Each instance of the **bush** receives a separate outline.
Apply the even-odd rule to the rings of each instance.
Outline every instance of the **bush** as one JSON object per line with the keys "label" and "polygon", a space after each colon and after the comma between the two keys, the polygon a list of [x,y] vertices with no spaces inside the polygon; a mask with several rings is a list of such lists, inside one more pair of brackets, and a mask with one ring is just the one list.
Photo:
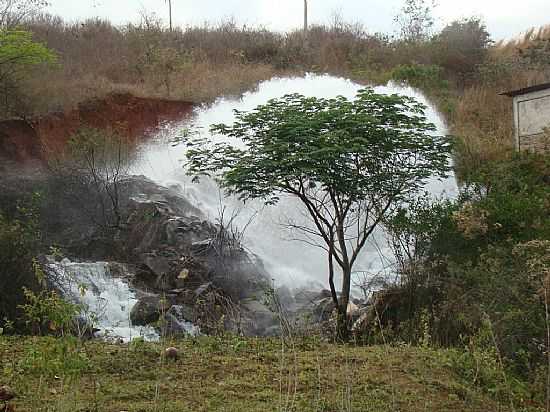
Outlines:
{"label": "bush", "polygon": [[15,322],[21,313],[17,306],[25,301],[23,290],[24,286],[34,291],[39,290],[41,285],[36,275],[37,264],[34,259],[38,252],[40,244],[40,233],[38,226],[37,200],[35,199],[29,207],[18,206],[15,211],[0,211],[0,322]]}
{"label": "bush", "polygon": [[25,104],[25,95],[21,88],[21,83],[23,79],[29,75],[31,69],[36,67],[54,63],[56,59],[55,54],[45,46],[40,43],[33,41],[32,33],[20,30],[5,30],[0,27],[0,87],[2,90],[3,97],[0,102],[0,119],[12,116],[20,116],[24,117],[26,111]]}
{"label": "bush", "polygon": [[437,89],[444,90],[448,89],[449,85],[448,81],[443,79],[443,71],[441,67],[433,65],[408,64],[410,65],[400,65],[392,70],[392,79],[408,83],[410,86],[425,89]]}
{"label": "bush", "polygon": [[50,333],[64,335],[70,332],[71,327],[73,326],[76,318],[80,311],[77,305],[67,302],[54,291],[44,291],[38,294],[24,287],[23,289],[26,300],[26,303],[19,306],[22,310],[24,319],[33,332],[42,335]]}
{"label": "bush", "polygon": [[491,43],[491,40],[484,23],[476,17],[455,21],[446,26],[433,40],[436,50],[436,63],[449,72],[463,76],[474,72],[478,66],[484,62],[488,54],[488,49]]}
{"label": "bush", "polygon": [[422,201],[401,211],[388,222],[394,246],[400,258],[398,269],[400,276],[400,299],[393,303],[391,320],[394,325],[395,335],[404,341],[421,342],[427,312],[429,329],[428,334],[435,345],[460,346],[477,336],[490,322],[495,341],[493,345],[503,360],[503,366],[524,378],[536,379],[546,361],[547,350],[545,306],[549,300],[550,256],[550,220],[546,218],[550,206],[549,165],[550,158],[544,155],[518,154],[510,161],[487,165],[471,177],[464,195],[456,201],[432,204]]}

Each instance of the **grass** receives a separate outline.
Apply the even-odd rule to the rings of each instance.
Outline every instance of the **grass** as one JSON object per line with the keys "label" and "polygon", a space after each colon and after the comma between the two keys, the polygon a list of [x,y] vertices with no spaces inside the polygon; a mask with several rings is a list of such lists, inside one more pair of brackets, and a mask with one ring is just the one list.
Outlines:
{"label": "grass", "polygon": [[[0,337],[1,383],[10,385],[18,394],[14,403],[18,411],[132,411],[136,412],[161,411],[365,411],[507,411],[505,407],[463,382],[450,366],[450,352],[405,346],[391,347],[378,346],[366,347],[340,346],[317,342],[312,339],[296,342],[295,351],[282,347],[280,340],[260,338],[221,338],[207,337],[160,343],[133,342],[129,345],[92,341],[80,343],[76,341],[42,337]],[[180,356],[176,362],[163,359],[160,355],[167,344],[179,348]]]}

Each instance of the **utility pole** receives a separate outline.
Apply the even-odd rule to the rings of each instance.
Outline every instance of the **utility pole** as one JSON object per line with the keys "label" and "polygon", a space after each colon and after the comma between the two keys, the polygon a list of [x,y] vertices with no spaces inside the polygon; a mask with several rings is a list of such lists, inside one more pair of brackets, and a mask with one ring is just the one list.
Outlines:
{"label": "utility pole", "polygon": [[304,36],[307,40],[308,30],[308,5],[307,0],[304,0]]}
{"label": "utility pole", "polygon": [[169,29],[171,33],[173,29],[172,22],[172,9],[171,0],[167,0],[169,7]]}

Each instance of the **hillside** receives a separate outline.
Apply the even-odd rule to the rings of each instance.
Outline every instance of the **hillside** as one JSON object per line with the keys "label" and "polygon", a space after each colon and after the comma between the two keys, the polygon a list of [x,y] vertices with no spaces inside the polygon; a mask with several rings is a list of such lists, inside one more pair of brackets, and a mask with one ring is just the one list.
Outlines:
{"label": "hillside", "polygon": [[[340,18],[286,32],[238,24],[232,19],[215,24],[168,28],[161,19],[143,12],[141,21],[121,25],[96,17],[73,21],[46,14],[43,0],[0,0],[0,329],[0,412],[27,411],[487,411],[550,412],[550,157],[544,149],[537,153],[515,151],[512,100],[502,92],[550,83],[550,26],[534,29],[512,40],[497,42],[481,17],[459,18],[438,30],[428,0],[405,0],[396,21],[401,34],[375,33],[361,23],[349,23]],[[270,242],[271,227],[259,218],[260,231],[250,223],[258,216],[249,199],[280,208],[287,194],[300,201],[309,224],[295,223],[285,208],[284,241],[295,240],[324,253],[311,258],[292,244]],[[100,331],[123,341],[137,335],[132,327],[152,327],[162,337],[175,325],[191,325],[178,331],[181,340],[146,343],[139,339],[127,344],[81,339]],[[296,85],[286,95],[276,88],[249,107],[239,105],[269,84],[314,76],[322,80],[306,99]],[[334,75],[342,83],[366,86],[352,101],[322,97]],[[451,180],[459,192],[443,199],[414,183],[436,176]],[[305,282],[306,275],[320,275],[321,283],[303,291],[297,283],[271,284],[285,270]],[[171,344],[181,351],[177,362],[166,361],[160,354]],[[248,201],[232,208],[232,200],[222,197],[223,189]],[[16,391],[15,400],[3,405],[4,384]],[[60,273],[73,281],[71,292],[55,281]],[[240,140],[244,147],[218,144],[221,137]],[[384,252],[391,256],[380,270],[373,263]],[[127,281],[121,294],[106,278]],[[304,265],[304,272],[288,270],[289,259]],[[550,125],[539,130],[543,142],[550,142]],[[362,247],[367,266],[354,265]],[[193,183],[205,175],[216,179],[201,186]],[[127,321],[127,336],[112,330]],[[238,227],[240,211],[252,218]],[[266,248],[246,249],[260,238]],[[197,326],[202,337],[185,337]],[[105,311],[114,321],[100,326]],[[361,291],[361,299],[350,295],[351,287]],[[264,249],[277,254],[255,257]],[[86,297],[99,304],[91,311]],[[286,324],[279,318],[295,311]],[[168,172],[154,179],[157,169]]]}

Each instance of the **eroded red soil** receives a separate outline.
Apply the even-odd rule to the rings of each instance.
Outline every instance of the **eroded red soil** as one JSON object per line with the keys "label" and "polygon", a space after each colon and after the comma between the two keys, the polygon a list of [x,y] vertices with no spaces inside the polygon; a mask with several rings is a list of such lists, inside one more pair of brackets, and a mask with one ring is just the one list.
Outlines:
{"label": "eroded red soil", "polygon": [[54,113],[34,119],[30,121],[14,120],[0,122],[0,155],[12,160],[23,161],[34,159],[46,160],[53,154],[61,152],[69,139],[77,130],[83,127],[90,127],[118,132],[122,136],[126,138],[131,142],[138,142],[146,137],[148,132],[155,128],[160,122],[180,119],[191,114],[194,106],[190,103],[166,100],[140,98],[127,94],[113,94],[103,99],[81,103],[77,109],[63,113]]}

